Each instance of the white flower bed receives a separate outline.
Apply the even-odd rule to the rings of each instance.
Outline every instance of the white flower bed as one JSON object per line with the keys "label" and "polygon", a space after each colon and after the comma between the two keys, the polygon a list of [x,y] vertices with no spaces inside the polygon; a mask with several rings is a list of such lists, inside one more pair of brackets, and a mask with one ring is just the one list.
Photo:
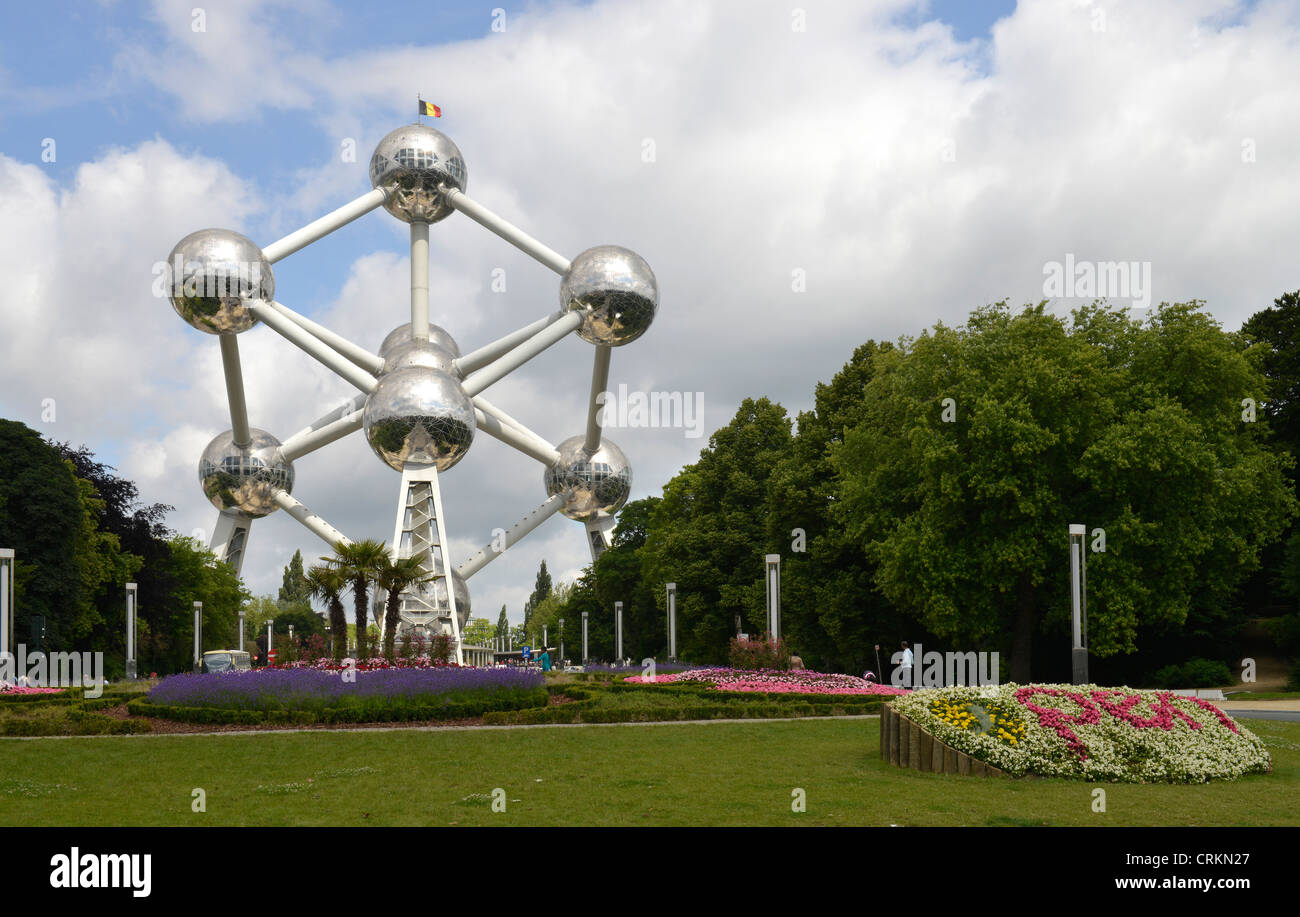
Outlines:
{"label": "white flower bed", "polygon": [[1155,691],[1085,685],[1005,685],[995,687],[958,687],[920,690],[892,701],[894,709],[952,747],[1016,776],[1032,774],[1098,781],[1196,783],[1270,771],[1271,763],[1263,741],[1207,701]]}

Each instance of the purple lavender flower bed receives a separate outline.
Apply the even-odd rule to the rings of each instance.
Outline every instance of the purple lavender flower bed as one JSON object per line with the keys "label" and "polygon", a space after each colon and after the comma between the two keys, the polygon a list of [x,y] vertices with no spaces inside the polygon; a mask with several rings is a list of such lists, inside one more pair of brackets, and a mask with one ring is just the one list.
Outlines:
{"label": "purple lavender flower bed", "polygon": [[483,708],[478,712],[545,705],[544,675],[528,669],[480,669],[447,667],[420,669],[407,668],[355,672],[355,681],[345,681],[340,673],[308,669],[273,669],[236,672],[173,675],[165,678],[146,695],[149,704],[190,708],[215,708],[227,710],[320,712],[347,709],[355,714],[374,713],[377,718],[389,718],[395,709],[427,712],[431,708]]}

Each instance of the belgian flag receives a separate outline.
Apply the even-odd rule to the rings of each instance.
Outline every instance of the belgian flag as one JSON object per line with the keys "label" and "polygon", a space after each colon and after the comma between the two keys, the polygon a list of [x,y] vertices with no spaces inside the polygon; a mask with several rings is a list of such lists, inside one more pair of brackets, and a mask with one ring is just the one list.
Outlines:
{"label": "belgian flag", "polygon": [[419,100],[419,114],[434,117],[441,117],[441,109],[436,105],[427,101]]}

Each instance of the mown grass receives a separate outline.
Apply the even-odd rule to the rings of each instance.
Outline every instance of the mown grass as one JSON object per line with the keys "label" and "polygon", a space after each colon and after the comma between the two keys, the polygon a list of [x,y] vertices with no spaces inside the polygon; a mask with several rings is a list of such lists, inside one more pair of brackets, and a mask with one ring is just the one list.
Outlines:
{"label": "mown grass", "polygon": [[[1274,773],[1199,786],[1106,784],[1106,812],[1093,812],[1093,784],[1060,780],[995,780],[914,773],[891,767],[879,759],[877,720],[820,718],[789,722],[746,721],[699,725],[549,727],[493,730],[307,732],[274,734],[0,740],[6,766],[0,781],[0,825],[1198,825],[1292,825],[1300,823],[1300,724],[1249,720],[1246,724],[1269,742]],[[191,811],[194,789],[205,791],[206,813]],[[791,810],[798,790],[806,797],[806,813]],[[497,789],[506,811],[492,811]]]}

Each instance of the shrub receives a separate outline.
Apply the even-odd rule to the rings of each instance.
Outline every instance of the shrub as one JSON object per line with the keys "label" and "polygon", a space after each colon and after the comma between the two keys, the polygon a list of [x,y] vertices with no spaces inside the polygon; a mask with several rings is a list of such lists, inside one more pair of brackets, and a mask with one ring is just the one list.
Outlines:
{"label": "shrub", "polygon": [[1211,688],[1231,684],[1233,680],[1232,672],[1224,662],[1196,657],[1180,665],[1171,665],[1160,669],[1151,676],[1152,683],[1157,687],[1177,689],[1192,688]]}
{"label": "shrub", "polygon": [[791,653],[782,639],[773,640],[769,635],[760,640],[732,638],[729,650],[729,663],[732,668],[751,670],[765,669],[787,671],[791,666]]}

